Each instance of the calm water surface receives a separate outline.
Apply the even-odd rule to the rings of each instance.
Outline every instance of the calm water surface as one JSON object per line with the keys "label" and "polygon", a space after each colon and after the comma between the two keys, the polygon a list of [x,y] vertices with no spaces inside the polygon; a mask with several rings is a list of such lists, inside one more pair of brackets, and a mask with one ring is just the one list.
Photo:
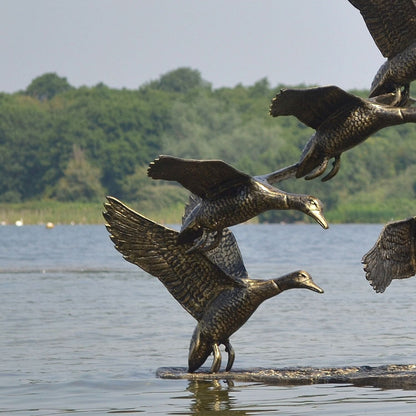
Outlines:
{"label": "calm water surface", "polygon": [[[350,385],[274,386],[258,383],[192,382],[181,380],[163,380],[155,377],[156,368],[164,366],[186,366],[188,349],[195,322],[176,302],[158,280],[125,261],[113,247],[104,226],[57,226],[53,229],[36,226],[2,226],[0,234],[0,413],[24,415],[113,414],[158,414],[162,415],[219,414],[251,415],[256,414],[312,415],[414,415],[416,411],[416,391],[354,387]],[[236,354],[235,368],[265,367],[371,365],[416,363],[416,304],[416,278],[394,281],[384,294],[376,294],[365,279],[360,262],[361,256],[374,244],[382,225],[333,225],[326,231],[314,225],[241,225],[234,228],[249,274],[255,278],[272,278],[303,267],[325,291],[323,295],[303,290],[288,291],[264,303],[247,323],[231,338]]]}

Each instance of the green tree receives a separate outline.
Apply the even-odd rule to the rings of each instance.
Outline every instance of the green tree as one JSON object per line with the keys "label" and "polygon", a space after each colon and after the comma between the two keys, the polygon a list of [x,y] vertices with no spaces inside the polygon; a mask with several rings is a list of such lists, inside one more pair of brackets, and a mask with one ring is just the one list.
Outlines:
{"label": "green tree", "polygon": [[73,145],[73,156],[69,161],[67,167],[64,172],[64,176],[59,180],[55,190],[52,194],[52,196],[61,201],[78,201],[85,202],[102,200],[105,194],[104,190],[100,183],[100,169],[91,165],[86,158],[84,152],[77,145]]}
{"label": "green tree", "polygon": [[157,88],[162,90],[170,92],[174,92],[182,94],[186,93],[193,89],[198,88],[210,88],[210,84],[202,79],[200,71],[185,67],[183,67],[169,72],[161,76],[159,80],[151,83],[152,88]]}
{"label": "green tree", "polygon": [[[15,202],[54,197],[63,200],[99,200],[106,193],[134,202],[140,209],[168,211],[171,206],[176,213],[181,212],[187,194],[179,184],[148,180],[146,170],[149,162],[160,154],[205,159],[221,159],[252,175],[267,173],[297,162],[303,148],[313,131],[293,116],[272,118],[268,114],[269,102],[284,85],[271,88],[266,77],[249,86],[239,85],[214,89],[201,76],[199,71],[185,67],[171,71],[135,90],[113,89],[100,83],[93,87],[72,88],[66,79],[51,72],[35,78],[24,93],[0,94],[0,202]],[[414,214],[416,150],[416,124],[409,123],[398,126],[382,129],[359,146],[343,153],[340,172],[330,181],[323,184],[319,178],[312,181],[294,178],[276,185],[284,191],[315,195],[324,202],[328,219],[338,221],[386,221],[398,215],[409,216]],[[262,215],[260,220],[275,221],[305,220],[306,216],[286,211]],[[368,91],[357,91],[353,94],[367,98]],[[415,86],[411,85],[411,95],[416,95]],[[300,84],[294,88],[308,87]]]}
{"label": "green tree", "polygon": [[56,95],[69,90],[73,88],[68,82],[65,77],[60,77],[55,73],[47,73],[34,79],[31,83],[27,88],[25,92],[26,95],[29,95],[42,101],[51,99]]}

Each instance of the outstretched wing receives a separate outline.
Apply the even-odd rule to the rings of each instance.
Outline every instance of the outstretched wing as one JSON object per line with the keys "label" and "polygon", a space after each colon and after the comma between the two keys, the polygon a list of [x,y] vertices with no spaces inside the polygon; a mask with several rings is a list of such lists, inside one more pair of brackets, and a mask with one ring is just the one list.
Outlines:
{"label": "outstretched wing", "polygon": [[108,202],[104,204],[106,210],[103,214],[107,222],[106,226],[117,250],[121,253],[126,260],[138,266],[160,280],[179,303],[196,319],[200,319],[208,303],[223,290],[242,283],[238,279],[234,279],[226,274],[202,254],[196,251],[191,253],[186,252],[192,245],[177,245],[176,241],[178,233],[154,222],[134,211],[115,198],[107,197]]}
{"label": "outstretched wing", "polygon": [[284,89],[273,98],[270,108],[270,114],[274,117],[282,115],[292,115],[298,118],[301,122],[310,127],[316,129],[330,116],[342,107],[348,105],[360,104],[362,101],[360,98],[348,93],[337,86],[327,86],[323,87],[318,87],[303,89]]}
{"label": "outstretched wing", "polygon": [[384,57],[390,58],[398,54],[416,40],[416,4],[414,0],[349,0],[351,4],[359,10],[364,19],[366,25],[377,46]]}
{"label": "outstretched wing", "polygon": [[390,223],[385,226],[373,248],[363,256],[362,262],[366,273],[366,277],[376,292],[383,292],[393,279],[400,279],[412,276],[416,273],[415,244],[416,220],[416,216],[408,219]]}
{"label": "outstretched wing", "polygon": [[148,170],[148,176],[154,179],[161,179],[173,181],[177,181],[190,191],[195,194],[203,198],[211,199],[219,195],[234,186],[251,183],[251,176],[239,171],[223,161],[217,160],[198,160],[177,158],[172,156],[162,155],[150,163]]}

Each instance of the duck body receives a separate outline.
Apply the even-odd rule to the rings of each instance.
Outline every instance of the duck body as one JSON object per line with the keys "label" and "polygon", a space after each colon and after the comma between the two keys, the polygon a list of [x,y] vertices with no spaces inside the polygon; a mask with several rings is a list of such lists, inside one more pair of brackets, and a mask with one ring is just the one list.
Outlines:
{"label": "duck body", "polygon": [[[227,227],[245,222],[260,214],[269,210],[276,209],[283,210],[294,209],[295,204],[291,202],[292,196],[265,183],[264,184],[255,180],[251,180],[246,184],[236,185],[226,193],[208,200],[200,198],[192,210],[184,217],[179,238],[180,242],[190,242],[195,232],[199,230],[204,229],[214,232],[218,232]],[[299,195],[299,198],[307,200],[307,196]]]}
{"label": "duck body", "polygon": [[150,164],[148,174],[151,178],[158,179],[173,180],[180,183],[195,195],[186,210],[178,240],[182,243],[191,243],[197,238],[201,238],[197,246],[202,246],[208,249],[213,246],[205,246],[206,232],[219,232],[224,228],[244,222],[266,211],[273,209],[287,210],[294,209],[301,211],[312,217],[324,228],[329,227],[322,213],[323,205],[318,199],[308,195],[293,194],[282,191],[272,186],[262,177],[252,177],[235,169],[223,161],[215,160],[203,160],[183,159],[170,156],[162,155]]}
{"label": "duck body", "polygon": [[218,349],[219,344],[225,345],[229,355],[226,371],[230,369],[234,360],[234,352],[228,338],[241,327],[264,301],[277,295],[288,289],[305,288],[319,293],[323,293],[322,289],[317,286],[306,271],[300,270],[275,279],[265,280],[243,279],[243,287],[229,289],[223,292],[209,305],[194,331],[190,346],[188,362],[189,369],[191,373],[204,364],[209,355],[213,352],[214,358],[211,371],[217,372],[222,361]]}
{"label": "duck body", "polygon": [[379,50],[387,60],[379,69],[374,78],[371,86],[370,97],[375,97],[405,88],[405,93],[400,104],[402,106],[406,105],[409,93],[409,83],[416,79],[416,4],[414,0],[348,0],[351,4],[359,10],[370,33]]}
{"label": "duck body", "polygon": [[234,361],[235,354],[228,338],[245,323],[263,301],[278,294],[287,289],[302,288],[322,293],[322,289],[314,283],[310,275],[304,271],[296,271],[273,280],[258,280],[249,278],[234,236],[229,229],[223,230],[220,242],[216,247],[206,253],[199,251],[189,252],[190,244],[178,244],[177,239],[178,232],[165,227],[142,216],[114,198],[108,196],[105,206],[106,210],[103,214],[107,222],[106,226],[117,249],[125,259],[158,278],[182,307],[198,321],[191,340],[188,361],[188,368],[190,372],[196,371],[206,360],[210,354],[214,353],[214,360],[210,372],[217,372],[221,364],[220,344],[224,344],[228,353],[228,359],[226,370],[230,370]]}
{"label": "duck body", "polygon": [[404,123],[403,113],[399,108],[381,105],[367,100],[363,100],[357,105],[351,107],[347,106],[341,109],[322,123],[307,143],[301,155],[298,168],[296,174],[297,178],[303,177],[317,168],[326,168],[328,161],[332,158],[340,158],[342,153],[362,143],[370,136],[383,128]]}
{"label": "duck body", "polygon": [[405,107],[404,108],[381,104],[373,100],[368,100],[350,94],[335,86],[327,86],[300,90],[294,89],[283,90],[273,99],[269,114],[275,117],[282,115],[293,115],[310,127],[314,128],[315,132],[308,141],[302,152],[295,174],[297,178],[306,176],[306,179],[312,179],[323,174],[331,158],[335,158],[334,166],[332,170],[323,180],[331,179],[338,171],[340,167],[340,157],[342,153],[365,141],[368,137],[383,128],[408,122],[416,122],[416,109]]}
{"label": "duck body", "polygon": [[198,323],[193,334],[190,346],[188,361],[188,368],[191,373],[203,365],[212,352],[214,355],[214,369],[220,365],[221,362],[215,363],[215,345],[225,345],[227,349],[231,348],[229,342],[229,337],[247,322],[247,321],[263,301],[280,293],[280,290],[273,280],[265,281],[245,279],[242,287],[231,288],[222,292],[209,306],[204,313],[202,318]]}
{"label": "duck body", "polygon": [[[378,70],[372,82],[369,97],[375,97],[400,89],[403,85],[408,89],[409,84],[416,79],[416,40],[400,53],[387,60]],[[415,26],[416,24],[416,18],[415,20]]]}
{"label": "duck body", "polygon": [[246,184],[238,184],[226,191],[227,192],[209,199],[209,204],[201,198],[195,209],[184,222],[182,226],[182,231],[194,224],[198,224],[213,231],[217,231],[229,226],[235,225],[246,221],[270,209],[289,209],[287,202],[287,194],[268,185],[250,179]]}

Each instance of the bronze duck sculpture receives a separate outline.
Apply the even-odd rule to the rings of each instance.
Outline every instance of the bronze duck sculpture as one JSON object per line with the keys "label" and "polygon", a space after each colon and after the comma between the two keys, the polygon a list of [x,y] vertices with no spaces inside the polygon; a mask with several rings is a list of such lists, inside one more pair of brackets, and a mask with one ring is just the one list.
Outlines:
{"label": "bronze duck sculpture", "polygon": [[[201,160],[185,159],[163,155],[150,163],[147,175],[154,179],[160,179],[178,182],[196,196],[193,200],[192,206],[185,214],[178,238],[178,243],[191,243],[197,240],[192,249],[200,249],[209,250],[217,245],[221,235],[220,231],[224,228],[244,222],[268,210],[275,209],[285,210],[294,209],[301,211],[313,218],[324,228],[329,228],[323,214],[323,205],[316,197],[306,195],[287,193],[271,186],[267,179],[267,175],[252,177],[219,160]],[[216,232],[217,238],[213,240],[207,237]],[[211,244],[206,244],[209,239]]]}
{"label": "bronze duck sculpture", "polygon": [[270,175],[269,182],[278,181],[288,173],[298,178],[313,179],[323,174],[331,158],[335,159],[331,170],[321,181],[326,181],[334,177],[339,170],[341,154],[366,140],[371,135],[383,128],[410,122],[416,122],[416,108],[400,107],[381,104],[374,100],[361,98],[351,94],[336,86],[325,86],[302,89],[285,89],[280,91],[271,102],[270,113],[273,117],[284,115],[292,115],[298,118],[301,122],[316,130],[304,147],[299,162],[278,171]]}
{"label": "bronze duck sculpture", "polygon": [[158,278],[183,308],[193,316],[198,322],[191,340],[188,361],[188,371],[193,372],[203,365],[210,354],[215,354],[210,372],[218,372],[221,365],[221,356],[219,345],[225,345],[228,356],[226,371],[230,370],[234,361],[235,353],[229,341],[230,336],[246,322],[262,302],[286,290],[294,288],[304,288],[323,294],[322,289],[314,283],[310,275],[304,271],[296,271],[276,279],[266,280],[258,280],[250,279],[244,266],[238,246],[232,233],[227,229],[222,230],[223,236],[218,246],[208,253],[198,251],[188,252],[189,244],[182,245],[177,243],[178,232],[151,221],[128,207],[114,197],[107,197],[108,201],[105,205],[104,217],[107,222],[106,226],[117,249],[126,260],[140,267],[145,271]]}
{"label": "bronze duck sculpture", "polygon": [[393,279],[403,279],[416,275],[416,217],[412,217],[407,219],[388,223],[381,232],[373,248],[363,256],[362,260],[367,279],[376,292],[382,293],[390,284]]}
{"label": "bronze duck sculpture", "polygon": [[371,86],[370,97],[382,96],[392,92],[397,92],[398,99],[397,105],[406,106],[409,98],[409,88],[410,82],[416,79],[416,0],[348,0],[351,4],[359,10],[374,41],[382,54],[387,60],[379,69],[374,78]]}

